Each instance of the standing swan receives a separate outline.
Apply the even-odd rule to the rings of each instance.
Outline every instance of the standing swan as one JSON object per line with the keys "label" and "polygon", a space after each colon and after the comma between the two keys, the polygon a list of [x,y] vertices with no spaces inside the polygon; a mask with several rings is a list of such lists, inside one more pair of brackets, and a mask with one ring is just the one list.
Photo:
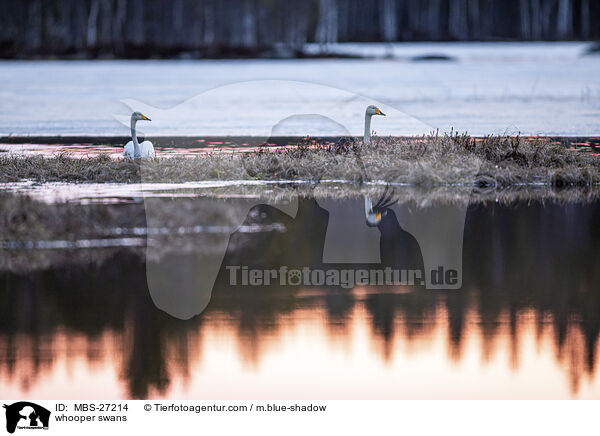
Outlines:
{"label": "standing swan", "polygon": [[374,115],[380,115],[385,116],[385,114],[377,107],[373,105],[369,105],[365,112],[365,116],[364,139],[364,145],[371,145],[371,117]]}
{"label": "standing swan", "polygon": [[127,143],[124,148],[123,156],[133,158],[155,158],[155,151],[153,145],[150,141],[145,141],[140,144],[138,142],[136,132],[136,125],[137,121],[142,120],[152,121],[149,118],[139,112],[134,112],[131,116],[131,121],[130,121],[132,140]]}

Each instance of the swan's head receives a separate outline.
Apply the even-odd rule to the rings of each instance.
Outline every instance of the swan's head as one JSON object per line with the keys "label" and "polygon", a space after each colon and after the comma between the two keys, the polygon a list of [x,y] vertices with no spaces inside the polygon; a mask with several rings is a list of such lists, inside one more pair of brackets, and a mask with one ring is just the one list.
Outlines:
{"label": "swan's head", "polygon": [[364,199],[366,222],[367,226],[372,227],[376,227],[388,213],[388,209],[399,201],[394,198],[394,191],[389,189],[389,185],[387,185],[383,193],[375,205],[373,205],[369,197],[365,195]]}
{"label": "swan's head", "polygon": [[366,222],[367,226],[372,227],[376,227],[381,221],[383,217],[387,214],[387,210],[377,211],[372,210],[366,214]]}
{"label": "swan's head", "polygon": [[371,116],[376,115],[380,115],[385,116],[385,114],[377,107],[373,105],[369,105],[366,110],[366,114]]}
{"label": "swan's head", "polygon": [[365,210],[366,222],[367,226],[372,227],[376,227],[387,213],[387,209],[381,209],[379,206],[380,200],[374,207],[369,197],[365,195]]}
{"label": "swan's head", "polygon": [[132,120],[139,121],[143,120],[150,121],[151,121],[151,119],[139,112],[134,112],[131,117]]}

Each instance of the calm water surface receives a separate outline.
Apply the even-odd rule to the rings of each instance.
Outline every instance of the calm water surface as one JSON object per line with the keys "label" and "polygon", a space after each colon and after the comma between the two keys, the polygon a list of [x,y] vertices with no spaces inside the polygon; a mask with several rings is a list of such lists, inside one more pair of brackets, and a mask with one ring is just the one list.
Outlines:
{"label": "calm water surface", "polygon": [[[598,370],[598,336],[600,332],[600,264],[598,259],[600,204],[557,204],[549,202],[471,204],[466,213],[462,257],[462,289],[441,292],[408,286],[356,286],[352,288],[317,286],[230,286],[226,266],[243,264],[263,268],[285,266],[322,266],[328,221],[354,204],[355,200],[328,201],[301,197],[295,218],[287,217],[264,205],[245,219],[265,226],[263,231],[246,233],[238,230],[230,239],[207,309],[188,321],[176,319],[156,308],[149,292],[143,248],[3,250],[0,279],[0,390],[2,398],[68,398],[95,399],[128,398],[600,398]],[[78,220],[85,209],[90,234],[105,235],[111,226],[146,227],[143,205],[134,201],[65,211],[65,205],[47,205],[46,217],[54,213],[66,220]],[[370,229],[381,237],[379,266],[408,262],[406,243],[396,243],[401,234],[382,226]],[[211,249],[201,231],[171,244],[181,265]],[[4,230],[3,239],[59,238],[40,224],[36,228]],[[384,217],[386,221],[403,223],[399,208]],[[195,199],[181,199],[174,209],[181,210]],[[353,238],[347,237],[333,242],[343,245]]]}
{"label": "calm water surface", "polygon": [[[346,91],[398,110],[404,114],[391,116],[373,128],[381,135],[396,134],[420,135],[432,131],[467,131],[472,135],[513,134],[590,136],[599,135],[600,56],[586,56],[587,43],[403,43],[399,44],[349,44],[331,48],[335,51],[373,56],[387,55],[393,49],[394,59],[199,60],[131,61],[0,61],[0,135],[64,134],[128,135],[130,108],[148,113],[154,122],[138,125],[138,130],[150,136],[170,134],[197,135],[269,135],[271,131],[259,128],[264,120],[276,114],[273,124],[291,114],[315,114],[348,115],[351,122],[340,121],[353,134],[362,132],[364,107],[361,103],[352,119],[351,98],[332,99],[328,92],[335,89]],[[412,56],[446,54],[452,61],[410,62]],[[294,134],[315,134],[313,122],[302,124]],[[287,85],[268,81],[291,81],[314,85],[299,87],[296,93]]]}

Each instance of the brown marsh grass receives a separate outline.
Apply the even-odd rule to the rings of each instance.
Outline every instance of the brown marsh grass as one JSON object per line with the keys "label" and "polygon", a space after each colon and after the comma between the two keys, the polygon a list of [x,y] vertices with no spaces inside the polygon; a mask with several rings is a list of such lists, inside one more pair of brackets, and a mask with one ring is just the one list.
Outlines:
{"label": "brown marsh grass", "polygon": [[0,157],[0,182],[11,182],[27,179],[42,183],[47,181],[112,183],[163,182],[180,182],[206,180],[341,180],[360,184],[366,181],[375,181],[427,187],[462,184],[484,187],[489,186],[507,187],[525,184],[544,184],[558,187],[573,186],[588,186],[600,183],[600,156],[594,153],[574,150],[547,139],[526,139],[519,136],[490,136],[483,138],[474,138],[467,135],[451,133],[447,135],[432,135],[412,139],[376,138],[371,146],[366,146],[360,141],[349,139],[334,144],[322,145],[308,139],[299,141],[296,146],[273,150],[259,147],[255,152],[214,153],[194,158],[174,158],[137,161],[129,160],[115,160],[105,155],[83,159],[62,155],[51,157],[34,156],[18,157],[9,155]]}

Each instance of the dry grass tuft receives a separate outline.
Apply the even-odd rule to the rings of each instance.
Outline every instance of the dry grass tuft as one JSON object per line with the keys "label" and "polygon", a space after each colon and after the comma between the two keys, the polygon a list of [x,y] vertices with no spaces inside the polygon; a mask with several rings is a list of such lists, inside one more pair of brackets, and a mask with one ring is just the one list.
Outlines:
{"label": "dry grass tuft", "polygon": [[373,180],[427,187],[462,184],[484,187],[503,187],[537,183],[552,185],[558,188],[573,186],[589,186],[600,182],[600,156],[587,152],[573,150],[545,139],[525,139],[519,136],[474,138],[464,134],[452,134],[441,136],[436,134],[412,139],[378,138],[368,147],[361,142],[350,139],[341,141],[333,145],[320,145],[307,140],[298,141],[298,146],[276,150],[261,149],[253,153],[216,153],[191,159],[185,158],[156,159],[147,161],[113,160],[105,156],[83,159],[63,155],[54,157],[0,157],[0,183],[29,179],[37,181],[114,182],[126,183],[139,182],[179,182],[205,180],[343,180],[358,183]]}

